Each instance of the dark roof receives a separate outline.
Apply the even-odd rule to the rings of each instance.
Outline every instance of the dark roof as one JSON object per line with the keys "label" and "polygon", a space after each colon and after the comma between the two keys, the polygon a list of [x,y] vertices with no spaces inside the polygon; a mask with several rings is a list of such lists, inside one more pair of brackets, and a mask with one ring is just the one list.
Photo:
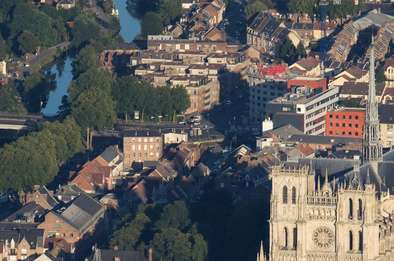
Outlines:
{"label": "dark roof", "polygon": [[146,261],[147,259],[142,253],[135,251],[114,250],[104,249],[96,249],[95,254],[94,252],[95,257],[94,261],[112,261],[117,259],[114,258],[120,258],[117,260],[123,261]]}
{"label": "dark roof", "polygon": [[85,194],[81,194],[72,204],[76,205],[77,206],[81,209],[88,213],[89,215],[93,216],[100,211],[103,207],[100,203],[91,197]]}
{"label": "dark roof", "polygon": [[394,104],[380,104],[379,107],[379,117],[380,123],[389,124],[394,124]]}
{"label": "dark roof", "polygon": [[134,130],[130,131],[124,131],[123,134],[124,137],[159,137],[161,136],[161,132],[156,130]]}
{"label": "dark roof", "polygon": [[[369,87],[368,83],[361,83],[349,82],[345,82],[343,86],[342,86],[340,90],[340,94],[344,94],[363,95],[368,95],[368,91]],[[384,83],[379,83],[377,84],[376,85],[376,93],[379,97],[382,93],[384,88]]]}
{"label": "dark roof", "polygon": [[303,134],[301,135],[294,135],[289,138],[288,141],[293,142],[299,142],[311,144],[333,144],[331,145],[337,144],[341,144],[352,143],[361,144],[363,140],[356,138],[335,137],[333,136],[327,136],[309,135]]}
{"label": "dark roof", "polygon": [[29,202],[29,203],[25,205],[21,208],[6,218],[5,221],[9,221],[12,222],[16,220],[20,220],[25,218],[27,217],[31,217],[34,219],[36,218],[34,217],[39,217],[43,216],[46,212],[46,210],[35,202]]}
{"label": "dark roof", "polygon": [[24,238],[30,243],[31,248],[42,247],[44,242],[44,229],[37,229],[35,224],[28,224],[8,222],[0,222],[0,242],[7,240],[10,241],[12,238],[17,244]]}
{"label": "dark roof", "polygon": [[267,131],[263,133],[263,137],[271,137],[272,133],[273,134],[279,137],[284,140],[286,140],[292,136],[293,135],[302,134],[303,132],[296,128],[292,125],[290,124],[289,124],[276,128],[272,130]]}
{"label": "dark roof", "polygon": [[100,155],[105,161],[110,162],[116,158],[119,154],[119,150],[117,146],[115,145],[114,145],[106,148],[103,153],[100,154]]}
{"label": "dark roof", "polygon": [[80,231],[84,231],[91,224],[97,221],[100,216],[100,214],[104,212],[104,207],[97,201],[87,195],[83,193],[78,197],[74,200],[71,205],[70,205],[59,215],[71,225]]}

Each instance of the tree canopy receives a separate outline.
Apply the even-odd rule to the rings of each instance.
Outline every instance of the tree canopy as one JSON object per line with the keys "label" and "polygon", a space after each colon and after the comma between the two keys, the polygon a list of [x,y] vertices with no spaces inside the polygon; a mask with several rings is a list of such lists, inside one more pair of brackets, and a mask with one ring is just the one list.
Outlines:
{"label": "tree canopy", "polygon": [[45,124],[40,131],[32,133],[27,136],[23,137],[12,143],[5,145],[0,151],[0,160],[3,164],[0,164],[0,191],[4,191],[10,189],[18,190],[31,188],[33,184],[47,184],[56,176],[60,166],[70,157],[82,149],[82,140],[79,127],[73,119],[67,119],[61,123],[57,122]]}
{"label": "tree canopy", "polygon": [[144,81],[140,81],[134,77],[121,77],[116,80],[113,87],[113,95],[116,105],[116,110],[119,115],[129,115],[134,113],[134,111],[140,111],[143,115],[152,116],[162,116],[170,118],[175,114],[179,114],[185,111],[189,107],[190,103],[189,97],[184,87],[174,87],[172,88],[168,86],[155,88],[150,84]]}
{"label": "tree canopy", "polygon": [[14,113],[21,114],[26,113],[26,110],[24,106],[21,101],[21,98],[18,93],[15,86],[12,84],[8,84],[0,87],[0,111]]}
{"label": "tree canopy", "polygon": [[185,260],[202,261],[206,259],[208,253],[207,244],[202,236],[198,231],[196,226],[191,223],[188,208],[184,201],[175,201],[164,206],[163,208],[159,205],[153,205],[141,207],[131,221],[125,223],[114,232],[110,243],[112,247],[116,246],[120,249],[125,250],[135,250],[144,251],[149,245],[153,250],[153,257],[155,261],[166,260],[182,261]]}

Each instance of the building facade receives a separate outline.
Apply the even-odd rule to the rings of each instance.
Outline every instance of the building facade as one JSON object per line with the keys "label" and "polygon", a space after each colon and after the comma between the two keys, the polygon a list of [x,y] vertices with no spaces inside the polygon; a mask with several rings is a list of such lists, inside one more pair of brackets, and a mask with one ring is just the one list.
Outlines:
{"label": "building facade", "polygon": [[326,122],[325,135],[328,136],[346,137],[363,138],[363,131],[365,120],[365,110],[361,108],[341,108],[338,110],[332,111],[328,111],[326,115]]}
{"label": "building facade", "polygon": [[162,157],[163,149],[163,139],[161,133],[154,131],[150,131],[143,130],[139,131],[130,131],[124,134],[123,140],[124,168],[129,169],[134,162],[157,161]]}
{"label": "building facade", "polygon": [[394,256],[391,252],[394,246],[392,239],[393,235],[391,231],[392,223],[392,212],[393,196],[383,195],[377,199],[375,186],[367,182],[362,185],[356,182],[338,186],[334,183],[328,183],[327,174],[321,187],[320,180],[308,166],[297,165],[288,163],[273,168],[271,176],[272,182],[270,227],[270,248],[269,253],[270,261],[282,260],[307,261],[318,260],[339,261],[393,260]]}
{"label": "building facade", "polygon": [[322,135],[325,133],[326,113],[334,108],[339,99],[339,88],[335,87],[314,95],[310,89],[301,88],[296,91],[296,93],[289,93],[272,101],[267,104],[267,115],[273,119],[275,129],[276,128],[288,124],[290,124],[309,135]]}

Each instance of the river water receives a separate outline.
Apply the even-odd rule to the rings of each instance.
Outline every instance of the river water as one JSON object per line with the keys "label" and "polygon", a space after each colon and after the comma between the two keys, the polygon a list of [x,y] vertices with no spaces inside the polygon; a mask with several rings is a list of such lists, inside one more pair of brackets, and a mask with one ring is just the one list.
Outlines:
{"label": "river water", "polygon": [[56,88],[50,92],[46,106],[41,111],[43,115],[49,117],[56,116],[59,111],[59,107],[62,103],[62,97],[68,94],[68,90],[71,83],[73,77],[72,70],[72,60],[69,56],[65,57],[64,66],[60,66],[59,64],[55,64],[50,68],[48,72],[53,75],[56,75]]}
{"label": "river water", "polygon": [[129,43],[133,41],[140,32],[141,30],[140,21],[132,16],[130,14],[127,9],[127,0],[114,0],[114,4],[115,8],[119,11],[120,33],[120,34],[124,41]]}
{"label": "river water", "polygon": [[[50,73],[56,75],[56,88],[49,93],[48,101],[44,108],[40,111],[43,115],[49,117],[57,115],[59,111],[59,107],[62,103],[62,97],[68,95],[68,90],[70,85],[73,78],[72,69],[72,59],[69,55],[65,59],[63,68],[61,68],[55,63],[49,70]],[[130,15],[127,9],[127,0],[114,0],[114,7],[119,11],[120,35],[124,41],[129,43],[133,41],[138,34],[139,34],[141,29],[139,20]]]}

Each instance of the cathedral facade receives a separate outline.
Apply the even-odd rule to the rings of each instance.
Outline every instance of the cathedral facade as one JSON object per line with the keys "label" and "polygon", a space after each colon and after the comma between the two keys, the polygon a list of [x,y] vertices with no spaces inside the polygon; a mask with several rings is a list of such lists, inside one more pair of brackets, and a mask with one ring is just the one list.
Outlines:
{"label": "cathedral facade", "polygon": [[394,232],[393,222],[394,198],[387,193],[381,193],[377,196],[375,185],[367,180],[364,184],[353,182],[337,184],[328,182],[327,174],[325,180],[322,184],[319,178],[315,176],[312,169],[306,165],[302,166],[293,162],[274,167],[271,174],[272,183],[270,227],[270,238],[269,261],[276,261],[365,261],[369,260],[384,261],[394,260]]}
{"label": "cathedral facade", "polygon": [[[355,160],[349,171],[337,174],[329,170],[335,164],[344,164],[344,160],[334,160],[325,165],[325,173],[316,166],[326,160],[314,159],[308,164],[297,162],[285,162],[278,166],[273,167],[271,172],[272,188],[271,196],[269,257],[269,261],[394,261],[394,196],[390,195],[389,188],[394,189],[394,163],[393,150],[383,155],[380,137],[378,110],[378,103],[376,98],[374,48],[372,48],[370,58],[370,80],[363,142],[362,161]],[[259,261],[266,259],[262,249],[258,257]]]}

